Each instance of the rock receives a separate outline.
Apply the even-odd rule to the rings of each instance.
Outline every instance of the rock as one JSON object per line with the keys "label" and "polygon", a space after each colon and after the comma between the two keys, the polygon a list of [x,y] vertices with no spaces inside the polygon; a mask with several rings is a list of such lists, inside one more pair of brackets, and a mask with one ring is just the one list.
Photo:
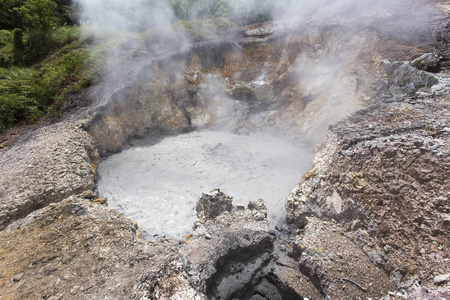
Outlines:
{"label": "rock", "polygon": [[94,199],[92,202],[99,205],[106,205],[106,206],[108,205],[107,198],[97,198],[99,199]]}
{"label": "rock", "polygon": [[440,60],[440,58],[437,54],[433,53],[427,53],[415,59],[411,62],[411,65],[416,68],[422,70],[429,70],[435,67],[439,64]]}
{"label": "rock", "polygon": [[410,84],[406,84],[403,86],[392,85],[389,89],[389,92],[395,97],[402,97],[408,95],[413,95],[416,91],[416,89],[413,84],[409,83]]}
{"label": "rock", "polygon": [[83,206],[76,204],[69,204],[66,209],[66,213],[67,215],[71,215],[82,216],[86,214],[86,210]]}
{"label": "rock", "polygon": [[331,299],[343,299],[378,298],[384,295],[395,287],[385,272],[377,267],[361,249],[347,238],[345,230],[337,226],[336,222],[330,221],[324,221],[313,217],[308,219],[307,225],[301,235],[297,235],[293,243],[293,252],[298,259],[299,267],[301,271],[309,277],[317,280],[316,284],[320,284],[323,294]]}
{"label": "rock", "polygon": [[[254,256],[257,257],[264,254],[272,246],[273,238],[269,233],[269,229],[267,220],[257,221],[252,217],[253,211],[249,209],[241,209],[232,206],[231,198],[216,189],[209,194],[203,194],[199,201],[206,207],[207,211],[213,211],[209,215],[216,215],[216,216],[197,226],[188,242],[184,243],[181,252],[182,256],[189,262],[190,269],[188,272],[191,276],[193,285],[207,294],[209,287],[206,283],[212,280],[223,286],[228,281],[219,274],[227,274],[227,271],[222,268],[229,264],[226,262],[235,259],[237,264],[241,259],[245,252],[248,257]],[[214,201],[218,201],[219,210],[210,209],[210,205]],[[219,211],[230,211],[229,214],[215,214]],[[242,270],[237,269],[231,273],[240,273]],[[248,268],[252,268],[253,264],[251,262]],[[269,258],[264,256],[264,262]],[[242,261],[242,265],[247,264]]]}
{"label": "rock", "polygon": [[91,200],[96,198],[97,196],[93,191],[89,190],[85,191],[80,195],[83,197],[83,198]]}
{"label": "rock", "polygon": [[22,137],[23,141],[19,141],[1,153],[0,158],[0,208],[0,230],[4,229],[11,222],[26,215],[39,207],[43,207],[51,203],[60,201],[70,195],[93,189],[95,180],[94,176],[99,157],[92,140],[88,133],[80,129],[74,121],[69,118],[59,123],[41,127],[31,131]]}
{"label": "rock", "polygon": [[261,199],[256,200],[258,201],[250,201],[248,205],[248,208],[251,210],[267,210],[267,208],[263,200]]}
{"label": "rock", "polygon": [[221,192],[220,189],[215,189],[208,193],[203,193],[197,202],[196,206],[197,216],[201,219],[212,219],[216,217],[226,211],[230,212],[232,208],[232,197],[230,197]]}
{"label": "rock", "polygon": [[387,75],[389,79],[389,86],[388,90],[394,97],[399,98],[412,95],[418,90],[424,87],[430,87],[440,82],[436,78],[433,74],[418,69],[413,67],[410,63],[406,62],[394,62],[384,61],[379,65],[384,71]]}
{"label": "rock", "polygon": [[24,274],[25,273],[20,273],[16,275],[12,278],[13,283],[14,282],[18,282],[23,278]]}
{"label": "rock", "polygon": [[261,221],[267,218],[267,208],[263,200],[261,199],[256,200],[258,201],[250,201],[247,208],[253,211],[253,218],[257,221]]}
{"label": "rock", "polygon": [[442,284],[450,281],[450,273],[448,273],[446,274],[440,275],[435,277],[434,279],[434,283],[437,284]]}
{"label": "rock", "polygon": [[[348,237],[364,251],[378,267],[384,269],[395,281],[399,288],[413,276],[418,275],[417,280],[427,287],[436,287],[433,281],[435,274],[447,274],[450,270],[448,264],[442,263],[449,248],[448,240],[445,234],[449,225],[448,216],[449,202],[441,197],[448,194],[447,178],[450,167],[450,159],[443,159],[450,149],[448,142],[449,134],[446,128],[450,118],[448,111],[448,92],[440,85],[449,85],[450,79],[447,74],[432,74],[418,70],[407,63],[387,63],[386,72],[390,80],[385,83],[386,98],[380,99],[375,104],[332,126],[326,138],[318,148],[312,169],[318,176],[304,178],[288,198],[286,206],[289,222],[299,227],[308,228],[309,216],[334,219],[347,229]],[[392,95],[393,88],[412,88],[412,83],[416,92],[406,97],[400,95],[405,91],[400,91],[396,100]],[[428,89],[419,90],[419,86],[426,86],[438,79],[440,83]],[[335,191],[340,198],[334,197]],[[329,177],[320,177],[327,173]]]}
{"label": "rock", "polygon": [[[266,208],[264,202],[260,199],[249,203],[248,208],[240,206],[233,206],[229,213],[218,214],[215,218],[208,219],[198,225],[194,231],[185,242],[181,243],[180,253],[187,269],[191,286],[207,295],[209,299],[245,299],[251,296],[255,297],[259,295],[266,299],[302,299],[292,287],[286,282],[284,277],[286,270],[276,266],[272,261],[277,255],[272,255],[274,236],[270,233],[268,223],[265,216]],[[214,190],[209,194],[204,194],[200,200],[205,199],[207,207],[212,199],[228,205],[232,199],[218,190]],[[296,279],[302,275],[297,271],[289,269]],[[262,213],[262,218],[255,218],[255,213]],[[173,281],[169,277],[166,281]],[[279,271],[275,273],[275,268]]]}

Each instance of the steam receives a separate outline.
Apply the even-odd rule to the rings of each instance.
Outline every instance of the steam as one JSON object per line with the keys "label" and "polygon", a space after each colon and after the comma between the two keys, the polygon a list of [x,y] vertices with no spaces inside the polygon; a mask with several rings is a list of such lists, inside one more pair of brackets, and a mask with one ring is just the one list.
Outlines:
{"label": "steam", "polygon": [[[422,28],[432,13],[431,9],[419,0],[279,0],[195,0],[188,1],[161,0],[75,0],[81,7],[80,21],[85,24],[96,25],[97,29],[106,31],[113,29],[135,31],[142,31],[166,27],[170,27],[177,19],[174,13],[175,7],[184,12],[183,18],[202,18],[201,12],[213,17],[225,17],[242,24],[247,20],[258,20],[256,16],[265,17],[275,20],[292,21],[297,24],[309,21],[314,25],[339,21],[358,24],[373,24],[380,27],[393,26],[408,26],[411,30]],[[379,22],[380,18],[384,20],[391,18],[389,24]]]}
{"label": "steam", "polygon": [[[371,80],[362,76],[367,74],[367,70],[358,66],[357,58],[359,54],[369,52],[373,42],[370,37],[361,32],[361,28],[366,28],[399,38],[408,39],[420,39],[433,13],[431,9],[419,0],[224,0],[76,0],[81,8],[81,22],[86,25],[86,32],[94,35],[95,40],[103,40],[105,36],[122,37],[122,41],[108,46],[110,73],[117,78],[124,78],[129,81],[131,77],[123,73],[123,68],[116,68],[116,63],[139,55],[156,56],[185,47],[191,43],[189,34],[179,28],[180,18],[200,19],[204,17],[218,17],[227,18],[238,24],[264,19],[273,21],[274,26],[280,30],[308,32],[311,44],[317,43],[313,54],[298,58],[292,68],[298,77],[298,86],[303,92],[303,97],[316,99],[314,105],[306,106],[305,114],[314,118],[307,117],[296,121],[296,126],[305,129],[302,133],[308,132],[317,142],[326,130],[327,126],[341,119],[359,107],[362,95],[357,95],[354,91],[359,89],[359,83]],[[210,33],[209,39],[219,39],[212,31],[201,27],[210,25],[197,19],[191,27],[192,31],[200,31]],[[328,40],[319,38],[324,28],[330,28],[338,24],[341,29]],[[132,84],[129,82],[117,84],[116,78],[114,82],[105,84],[104,90],[113,89]],[[231,102],[227,101],[227,107],[219,107],[224,114],[233,109]],[[133,80],[142,80],[137,76],[132,76]],[[218,99],[218,106],[224,102]],[[136,65],[132,61],[127,65]]]}
{"label": "steam", "polygon": [[[312,142],[313,147],[320,142],[328,126],[342,119],[362,106],[365,99],[364,86],[369,88],[374,62],[380,57],[373,57],[377,52],[378,34],[404,39],[420,39],[432,15],[432,10],[417,0],[191,0],[77,0],[82,9],[80,21],[86,25],[86,34],[93,34],[95,39],[100,41],[107,36],[124,36],[124,43],[111,44],[110,61],[129,59],[121,68],[111,67],[111,81],[106,80],[101,87],[104,99],[124,100],[120,96],[123,90],[124,98],[141,104],[156,97],[167,105],[162,107],[170,114],[174,106],[179,109],[175,112],[184,119],[178,123],[206,127],[211,118],[216,122],[211,128],[224,130],[246,118],[237,132],[247,134],[247,130],[268,125],[289,133],[293,131],[302,142]],[[195,24],[190,28],[212,34],[204,39],[229,39],[223,44],[236,46],[234,55],[238,56],[247,50],[237,43],[238,36],[219,36],[209,30],[210,22],[203,20],[203,16],[214,17],[221,22],[227,19],[238,25],[260,20],[271,20],[270,27],[282,32],[279,36],[282,50],[273,55],[279,62],[268,59],[260,74],[246,74],[239,79],[228,78],[224,70],[205,72],[199,62],[190,69],[184,61],[185,57],[176,51],[192,43],[192,33],[181,30],[180,23],[185,24],[188,17]],[[129,131],[117,133],[118,138],[126,138],[153,126],[147,118],[137,118],[136,123],[121,123],[112,116],[111,123],[99,128],[113,131],[121,126]],[[295,170],[306,171],[311,161],[308,143],[295,166]],[[218,55],[215,47],[210,54],[208,46],[223,45],[219,41],[216,45],[202,44],[196,48],[205,58],[214,60]],[[173,174],[169,174],[168,181],[175,188],[195,177],[190,173],[174,183]],[[154,64],[153,58],[170,52],[177,53],[173,61],[163,59]],[[151,105],[130,105],[149,115],[156,113]],[[186,80],[191,83],[189,92],[198,96],[192,103],[184,93]],[[141,83],[146,86],[144,97],[137,93],[128,97],[127,90],[138,90]],[[129,47],[137,49],[137,53],[146,53],[138,58],[123,53]],[[287,156],[279,142],[274,142],[274,151],[281,157]],[[238,177],[238,182],[232,185],[248,190],[247,184]],[[264,104],[254,109],[251,104],[255,97]],[[224,170],[225,182],[230,181],[230,174],[236,171]],[[295,45],[307,48],[300,57]],[[177,151],[173,159],[188,160]],[[137,190],[149,184],[140,182],[136,178]],[[173,167],[174,173],[187,169],[177,165]],[[283,93],[277,94],[273,89],[278,83]],[[134,170],[125,170],[125,179],[132,173],[139,174]],[[175,6],[176,2],[193,5],[187,7]],[[199,137],[193,136],[194,141],[189,141],[189,145],[197,143]],[[213,148],[220,149],[222,142],[218,141]],[[171,197],[174,201],[182,199],[182,195]],[[132,207],[139,214],[147,211]],[[113,165],[111,173],[115,174],[118,169]],[[136,124],[144,127],[133,131]],[[195,190],[193,202],[200,192]],[[274,204],[278,208],[282,206],[282,201]],[[250,94],[249,99],[237,99]],[[257,143],[253,139],[247,148]],[[164,206],[167,201],[155,201]],[[290,57],[290,51],[296,54],[295,58]],[[208,15],[212,7],[215,15]],[[152,82],[152,74],[159,77]],[[162,169],[167,171],[167,164],[163,164]],[[263,200],[271,201],[272,195]],[[272,170],[261,174],[273,174]],[[252,161],[254,155],[245,160]],[[119,199],[127,196],[119,194]],[[258,148],[270,148],[264,145]],[[240,165],[238,158],[235,164]],[[214,168],[206,167],[214,172]],[[148,160],[149,154],[143,160]],[[301,33],[301,37],[294,34]]]}
{"label": "steam", "polygon": [[144,30],[148,28],[157,28],[171,25],[175,18],[168,1],[124,0],[75,0],[80,4],[81,10],[81,17],[80,21],[85,24],[90,24],[105,30],[116,29],[133,31],[140,30]]}
{"label": "steam", "polygon": [[[287,28],[299,28],[306,30],[326,24],[346,24],[350,30],[364,26],[371,26],[377,30],[403,36],[408,35],[417,37],[424,29],[432,14],[431,9],[418,0],[263,0],[74,0],[81,9],[80,16],[80,22],[86,25],[86,34],[93,35],[96,40],[120,34],[127,35],[126,43],[140,49],[143,54],[152,47],[150,52],[154,53],[155,44],[170,44],[169,49],[186,46],[189,42],[189,35],[181,30],[179,24],[180,18],[203,19],[207,17],[219,17],[226,18],[240,25],[250,22],[269,20],[279,21]],[[203,22],[193,22],[191,31],[202,31],[202,34],[210,34],[210,38],[220,38],[210,29],[211,24]],[[114,60],[120,53],[120,49],[110,49]],[[142,35],[136,36],[137,31]],[[124,46],[117,44],[118,48]]]}

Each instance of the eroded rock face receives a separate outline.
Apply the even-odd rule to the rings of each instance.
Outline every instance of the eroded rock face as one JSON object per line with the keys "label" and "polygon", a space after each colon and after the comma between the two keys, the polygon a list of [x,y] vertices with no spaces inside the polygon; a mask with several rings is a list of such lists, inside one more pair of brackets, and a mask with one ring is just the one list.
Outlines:
{"label": "eroded rock face", "polygon": [[360,248],[347,236],[347,232],[332,221],[324,221],[313,217],[307,219],[308,222],[302,233],[295,238],[293,245],[293,255],[298,257],[298,261],[299,267],[303,274],[307,274],[313,281],[322,294],[334,299],[355,299],[368,297],[373,298],[378,298],[384,296],[390,291],[395,290],[395,285],[389,280],[389,276],[382,270],[380,270]]}
{"label": "eroded rock face", "polygon": [[0,200],[0,229],[4,229],[9,223],[29,213],[50,203],[59,201],[71,195],[94,188],[95,174],[98,162],[99,156],[92,139],[82,128],[83,121],[67,120],[54,125],[41,127],[30,133],[12,147],[2,152],[0,158]]}
{"label": "eroded rock face", "polygon": [[[262,200],[249,203],[249,208],[234,205],[231,210],[221,204],[231,204],[231,198],[216,190],[199,198],[197,208],[201,221],[196,222],[196,228],[181,245],[180,254],[186,266],[190,281],[193,287],[207,295],[208,299],[252,299],[257,296],[269,299],[303,299],[298,293],[284,278],[274,271],[274,258],[273,249],[274,237],[269,231],[269,225],[266,218],[267,210]],[[214,215],[210,215],[211,207],[223,208],[215,211]]]}
{"label": "eroded rock face", "polygon": [[[124,65],[123,69],[135,68],[131,75],[123,71],[127,84],[123,83],[115,76],[103,83],[104,87],[96,87],[101,90],[109,86],[120,87],[96,108],[87,129],[98,144],[99,153],[104,154],[119,149],[130,137],[141,136],[148,131],[157,130],[173,132],[205,127],[237,130],[247,130],[267,126],[305,135],[316,143],[329,125],[340,120],[363,105],[368,96],[368,92],[376,70],[375,62],[388,45],[382,41],[380,33],[365,27],[351,35],[344,34],[346,29],[338,26],[329,26],[320,31],[301,29],[277,33],[270,37],[258,38],[239,38],[234,41],[210,42],[199,44],[163,57],[144,59]],[[94,90],[91,96],[103,99],[102,93]]]}
{"label": "eroded rock face", "polygon": [[[348,232],[347,237],[353,240],[371,259],[375,264],[385,269],[399,287],[410,286],[416,278],[432,288],[433,277],[449,272],[448,265],[443,262],[448,260],[449,246],[448,230],[449,194],[447,178],[450,170],[449,149],[449,76],[435,75],[440,83],[399,99],[391,93],[393,86],[400,83],[397,78],[385,86],[384,100],[375,104],[330,128],[330,133],[319,148],[313,167],[304,177],[287,202],[289,221],[303,227],[308,225],[308,216],[336,219]],[[419,77],[409,77],[406,84],[432,76],[418,73]],[[392,73],[401,72],[403,64],[398,64],[399,68]]]}

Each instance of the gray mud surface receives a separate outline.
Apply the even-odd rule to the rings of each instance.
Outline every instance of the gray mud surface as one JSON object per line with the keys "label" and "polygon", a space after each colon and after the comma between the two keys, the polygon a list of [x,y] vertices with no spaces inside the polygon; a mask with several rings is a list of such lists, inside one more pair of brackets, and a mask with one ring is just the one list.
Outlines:
{"label": "gray mud surface", "polygon": [[100,164],[98,187],[100,195],[108,198],[109,205],[117,209],[130,218],[137,221],[145,236],[164,235],[172,238],[179,239],[191,232],[193,224],[196,219],[195,204],[202,192],[208,192],[214,188],[218,188],[234,198],[234,204],[245,205],[251,200],[263,199],[268,206],[268,218],[272,228],[284,219],[285,213],[283,205],[292,188],[296,186],[301,174],[309,168],[313,153],[306,145],[287,137],[260,132],[241,135],[225,132],[207,130],[168,137],[153,145],[151,140],[142,140],[134,146],[108,158]]}

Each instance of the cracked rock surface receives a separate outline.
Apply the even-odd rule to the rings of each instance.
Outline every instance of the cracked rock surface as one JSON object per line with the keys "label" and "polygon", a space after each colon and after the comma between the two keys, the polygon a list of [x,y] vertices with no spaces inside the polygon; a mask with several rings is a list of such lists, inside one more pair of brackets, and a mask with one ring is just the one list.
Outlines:
{"label": "cracked rock surface", "polygon": [[303,233],[296,237],[293,243],[293,251],[298,258],[299,267],[303,274],[307,274],[311,278],[323,295],[325,295],[333,299],[355,299],[368,297],[373,298],[381,297],[385,295],[390,291],[395,290],[395,286],[384,271],[379,269],[361,249],[348,237],[346,232],[333,221],[324,221],[317,218],[310,217]]}
{"label": "cracked rock surface", "polygon": [[14,146],[2,151],[0,158],[0,199],[0,229],[2,229],[12,221],[24,216],[36,209],[65,198],[76,193],[94,188],[95,173],[98,161],[98,154],[94,147],[92,138],[81,127],[82,121],[67,120],[57,124],[46,126],[42,126],[26,134]]}
{"label": "cracked rock surface", "polygon": [[[386,271],[399,288],[409,288],[416,280],[431,288],[438,288],[433,283],[433,277],[449,272],[449,216],[450,210],[449,201],[450,193],[448,179],[450,172],[449,126],[450,122],[449,105],[449,76],[438,74],[439,84],[405,97],[397,98],[390,93],[395,82],[388,86],[383,101],[374,104],[332,127],[326,139],[319,148],[312,169],[305,174],[298,188],[294,190],[287,203],[289,220],[299,226],[309,226],[309,215],[336,220],[348,232],[347,237],[354,241],[374,263]],[[448,291],[441,296],[448,297]]]}
{"label": "cracked rock surface", "polygon": [[60,202],[52,204],[11,225],[0,233],[0,299],[97,299],[109,297],[115,299],[122,299],[140,295],[139,286],[134,286],[148,276],[153,280],[147,283],[147,289],[153,289],[159,277],[163,277],[161,270],[173,263],[177,257],[173,244],[167,241],[144,241],[138,238],[137,226],[116,211],[77,196],[72,196]]}

